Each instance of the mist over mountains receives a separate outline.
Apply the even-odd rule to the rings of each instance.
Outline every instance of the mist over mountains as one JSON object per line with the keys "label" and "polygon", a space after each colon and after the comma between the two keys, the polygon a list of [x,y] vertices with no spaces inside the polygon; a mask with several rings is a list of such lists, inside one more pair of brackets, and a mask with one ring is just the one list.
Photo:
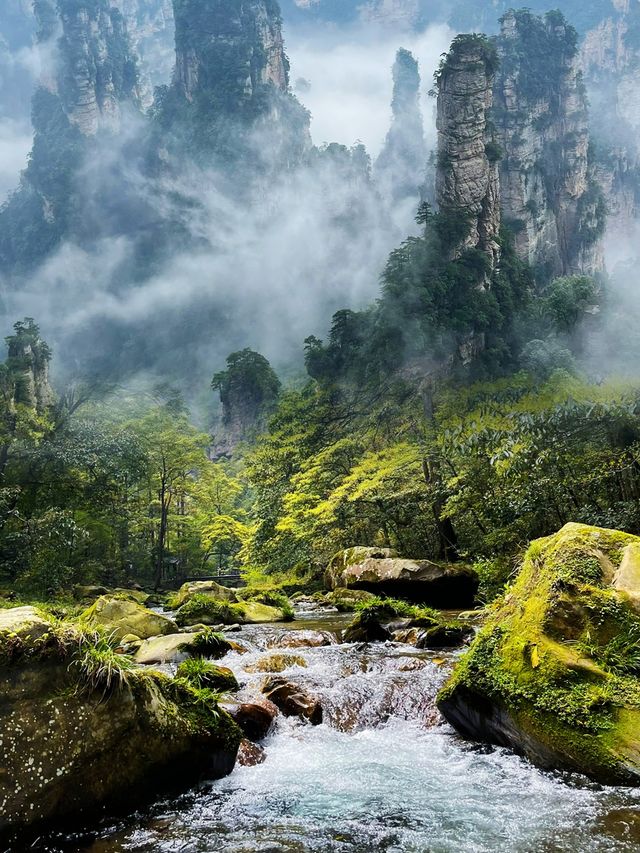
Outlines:
{"label": "mist over mountains", "polygon": [[[364,308],[378,297],[380,276],[393,249],[417,231],[414,219],[420,200],[435,200],[435,102],[426,94],[441,56],[459,29],[497,31],[502,8],[480,4],[430,4],[407,0],[362,3],[284,2],[259,2],[209,4],[203,1],[127,0],[95,3],[9,0],[0,15],[0,149],[3,153],[0,192],[15,189],[31,139],[26,107],[32,93],[35,143],[21,184],[0,213],[0,254],[5,330],[20,316],[36,316],[58,356],[57,369],[67,376],[83,372],[120,379],[134,375],[170,376],[196,389],[229,352],[249,345],[265,353],[280,369],[296,371],[302,364],[302,343],[308,335],[324,336],[335,310]],[[558,60],[577,82],[558,105],[543,89],[520,93],[532,118],[529,135],[504,127],[498,144],[509,149],[501,165],[505,219],[517,225],[519,251],[532,264],[559,274],[602,271],[605,247],[612,266],[631,255],[636,231],[640,159],[635,128],[640,115],[629,96],[635,77],[637,3],[566,4],[560,6],[580,34],[574,53]],[[415,119],[404,124],[405,140],[393,140],[393,64],[399,48],[410,52],[419,75]],[[575,241],[587,240],[593,257],[579,261]],[[523,191],[516,188],[524,172],[536,176]],[[536,50],[525,32],[518,50]],[[588,100],[580,101],[581,74],[587,86]],[[604,234],[604,208],[615,227]],[[567,131],[567,104],[573,99],[571,129]],[[201,37],[205,20],[213,37]]]}

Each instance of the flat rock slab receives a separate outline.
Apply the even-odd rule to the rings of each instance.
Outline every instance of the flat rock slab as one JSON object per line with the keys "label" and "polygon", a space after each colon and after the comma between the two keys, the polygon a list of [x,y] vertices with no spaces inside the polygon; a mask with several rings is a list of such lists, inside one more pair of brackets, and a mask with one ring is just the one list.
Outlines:
{"label": "flat rock slab", "polygon": [[0,611],[0,634],[7,635],[11,634],[15,635],[21,640],[36,640],[43,636],[51,627],[52,623],[40,614],[34,607],[24,606]]}
{"label": "flat rock slab", "polygon": [[198,635],[194,633],[180,633],[156,637],[145,640],[140,647],[135,656],[136,663],[147,665],[167,663],[179,663],[190,657],[190,645]]}

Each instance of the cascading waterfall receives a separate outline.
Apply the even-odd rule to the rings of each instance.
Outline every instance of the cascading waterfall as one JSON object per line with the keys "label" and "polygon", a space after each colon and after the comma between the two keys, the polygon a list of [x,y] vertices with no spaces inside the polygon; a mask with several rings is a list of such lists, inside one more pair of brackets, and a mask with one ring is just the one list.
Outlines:
{"label": "cascading waterfall", "polygon": [[[457,653],[430,652],[395,643],[362,645],[338,644],[336,614],[302,614],[296,625],[246,628],[238,638],[247,651],[228,654],[222,663],[233,669],[242,686],[239,697],[247,702],[258,695],[265,673],[254,671],[257,662],[272,654],[291,654],[303,659],[306,666],[292,665],[279,674],[321,699],[325,721],[318,727],[282,715],[265,743],[267,761],[255,767],[238,767],[232,775],[176,799],[165,800],[116,824],[72,837],[49,838],[40,849],[50,851],[196,853],[486,853],[503,850],[512,853],[544,853],[606,851],[625,853],[640,849],[640,790],[603,788],[580,777],[542,772],[507,750],[482,748],[462,741],[439,717],[434,701]],[[311,647],[294,645],[305,628],[324,629],[325,646]]]}

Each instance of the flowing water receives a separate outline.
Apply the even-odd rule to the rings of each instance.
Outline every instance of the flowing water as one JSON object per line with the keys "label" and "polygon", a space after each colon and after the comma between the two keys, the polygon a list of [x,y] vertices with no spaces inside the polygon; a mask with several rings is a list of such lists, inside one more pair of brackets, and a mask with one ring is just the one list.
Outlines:
{"label": "flowing water", "polygon": [[124,851],[178,853],[471,853],[541,853],[640,850],[640,790],[600,787],[579,776],[543,773],[507,750],[480,747],[464,742],[439,717],[433,701],[450,668],[454,655],[424,652],[399,644],[341,645],[334,641],[323,647],[287,648],[303,629],[337,631],[336,615],[306,616],[292,626],[247,628],[237,637],[249,650],[244,654],[234,653],[223,659],[243,684],[242,697],[255,696],[265,675],[247,672],[257,661],[274,652],[300,655],[308,666],[294,665],[281,674],[320,698],[324,709],[324,723],[316,727],[283,716],[265,743],[267,761],[255,767],[238,767],[232,775],[123,819],[73,836],[49,838],[33,849],[71,853],[120,853]]}

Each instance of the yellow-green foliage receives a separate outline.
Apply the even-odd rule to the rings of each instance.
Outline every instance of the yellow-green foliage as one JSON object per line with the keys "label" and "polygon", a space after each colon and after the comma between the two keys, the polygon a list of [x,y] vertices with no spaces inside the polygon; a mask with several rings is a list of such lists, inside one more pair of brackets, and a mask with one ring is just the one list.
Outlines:
{"label": "yellow-green foliage", "polygon": [[525,372],[495,381],[457,387],[453,381],[428,391],[426,402],[415,388],[396,380],[368,398],[362,389],[332,393],[313,385],[284,397],[269,433],[248,457],[248,471],[256,496],[251,533],[241,552],[245,564],[269,573],[327,562],[335,552],[357,545],[390,547],[405,556],[439,559],[442,554],[441,524],[449,520],[457,537],[458,552],[465,558],[482,560],[486,571],[485,598],[494,597],[511,573],[509,559],[520,552],[526,542],[549,534],[570,520],[640,532],[640,393],[635,385],[616,382],[593,384],[559,370],[544,380]]}
{"label": "yellow-green foliage", "polygon": [[[624,594],[612,589],[611,582],[626,545],[640,542],[639,538],[620,532],[570,523],[555,535],[533,542],[526,554],[519,576],[493,608],[489,619],[438,698],[441,703],[451,699],[460,690],[487,697],[507,711],[525,733],[588,772],[604,776],[636,750],[640,741],[640,617]],[[635,732],[627,723],[634,720]]]}

